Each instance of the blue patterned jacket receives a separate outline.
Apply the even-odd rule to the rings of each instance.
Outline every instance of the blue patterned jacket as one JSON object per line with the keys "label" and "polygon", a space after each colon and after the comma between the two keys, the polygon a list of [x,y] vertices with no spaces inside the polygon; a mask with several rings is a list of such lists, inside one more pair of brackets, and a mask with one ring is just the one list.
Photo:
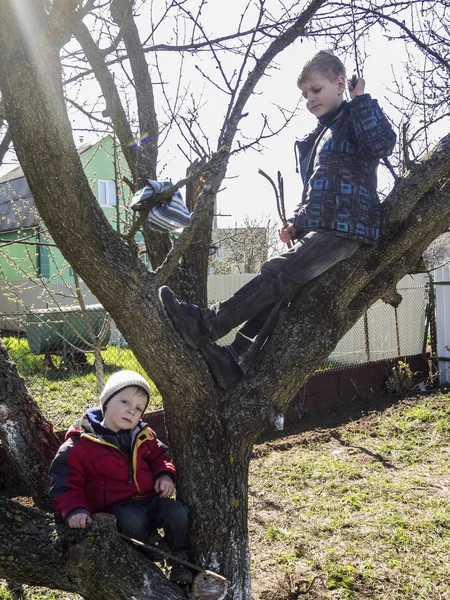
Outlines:
{"label": "blue patterned jacket", "polygon": [[380,203],[377,192],[377,169],[380,159],[391,154],[395,144],[396,136],[389,122],[377,103],[368,93],[355,97],[351,102],[342,104],[332,122],[325,127],[321,127],[301,141],[296,142],[295,148],[299,159],[304,187],[302,199],[295,212],[294,222],[299,237],[310,231],[324,231],[331,234],[353,239],[369,244],[374,244],[379,239],[381,220]]}

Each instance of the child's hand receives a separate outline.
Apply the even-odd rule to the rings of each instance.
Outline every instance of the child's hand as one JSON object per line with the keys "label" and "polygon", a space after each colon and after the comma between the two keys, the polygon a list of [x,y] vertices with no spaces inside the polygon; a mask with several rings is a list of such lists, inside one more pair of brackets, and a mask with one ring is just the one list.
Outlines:
{"label": "child's hand", "polygon": [[67,522],[68,527],[73,528],[85,528],[92,523],[92,519],[90,515],[86,513],[77,513],[69,518]]}
{"label": "child's hand", "polygon": [[355,76],[353,76],[352,79],[347,81],[350,96],[352,99],[360,95],[364,94],[365,86],[365,80],[362,78],[358,78]]}
{"label": "child's hand", "polygon": [[156,480],[154,488],[157,493],[158,493],[160,497],[168,497],[174,495],[175,487],[174,483],[170,477],[166,475],[163,475]]}
{"label": "child's hand", "polygon": [[286,244],[294,239],[296,231],[296,227],[292,224],[288,223],[286,226],[279,230],[279,236],[282,242],[286,243]]}

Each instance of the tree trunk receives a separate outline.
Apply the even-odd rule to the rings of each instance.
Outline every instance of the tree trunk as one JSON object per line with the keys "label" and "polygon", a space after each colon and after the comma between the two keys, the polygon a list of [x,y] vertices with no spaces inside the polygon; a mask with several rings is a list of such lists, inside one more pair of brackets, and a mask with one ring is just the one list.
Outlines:
{"label": "tree trunk", "polygon": [[[208,301],[207,294],[207,280],[212,229],[214,215],[215,203],[211,201],[199,217],[201,222],[197,224],[197,233],[194,240],[182,257],[179,268],[174,272],[168,283],[179,297],[199,306],[207,306]],[[186,186],[186,204],[191,213],[194,211],[197,199],[200,195],[205,183],[205,178],[201,176]],[[187,177],[191,174],[192,170],[204,165],[205,161],[196,160],[187,171]]]}
{"label": "tree trunk", "polygon": [[16,366],[10,359],[3,343],[0,343],[0,440],[14,466],[16,472],[32,497],[37,506],[43,509],[51,509],[51,505],[48,495],[48,472],[49,466],[59,446],[59,441],[53,431],[52,425],[41,413],[37,405],[28,392],[23,381],[18,374]]}
{"label": "tree trunk", "polygon": [[227,423],[221,403],[202,396],[179,411],[179,398],[173,402],[165,401],[165,419],[169,434],[169,444],[173,452],[179,475],[177,489],[180,496],[188,500],[190,524],[190,541],[191,553],[202,567],[219,572],[229,580],[234,600],[250,600],[250,559],[247,524],[248,508],[248,468],[254,438],[249,435],[245,438],[240,435],[241,428],[238,424]]}

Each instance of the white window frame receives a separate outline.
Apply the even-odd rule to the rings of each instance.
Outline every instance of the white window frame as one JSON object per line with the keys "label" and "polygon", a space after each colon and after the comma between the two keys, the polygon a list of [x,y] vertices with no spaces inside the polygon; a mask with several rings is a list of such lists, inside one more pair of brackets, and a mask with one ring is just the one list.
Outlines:
{"label": "white window frame", "polygon": [[107,207],[116,207],[116,188],[114,180],[104,180],[98,179],[98,199],[100,206]]}

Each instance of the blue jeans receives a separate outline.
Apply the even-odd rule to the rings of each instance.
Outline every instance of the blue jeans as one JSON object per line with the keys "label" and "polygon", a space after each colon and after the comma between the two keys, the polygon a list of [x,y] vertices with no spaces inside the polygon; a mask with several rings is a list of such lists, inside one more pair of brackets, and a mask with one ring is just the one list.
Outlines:
{"label": "blue jeans", "polygon": [[112,506],[109,511],[116,516],[118,531],[127,536],[144,542],[150,535],[160,528],[164,530],[165,538],[171,550],[176,551],[184,548],[187,544],[188,518],[188,508],[180,502],[169,498],[154,497],[146,499],[134,499],[125,501]]}
{"label": "blue jeans", "polygon": [[265,262],[262,266],[260,274],[245,285],[227,300],[213,305],[205,316],[205,321],[213,339],[219,339],[236,327],[245,322],[237,334],[233,343],[227,347],[234,359],[245,373],[253,363],[259,350],[265,342],[275,326],[281,309],[289,304],[301,288],[339,262],[352,256],[361,245],[361,242],[322,232],[310,232],[302,238],[288,251]]}

